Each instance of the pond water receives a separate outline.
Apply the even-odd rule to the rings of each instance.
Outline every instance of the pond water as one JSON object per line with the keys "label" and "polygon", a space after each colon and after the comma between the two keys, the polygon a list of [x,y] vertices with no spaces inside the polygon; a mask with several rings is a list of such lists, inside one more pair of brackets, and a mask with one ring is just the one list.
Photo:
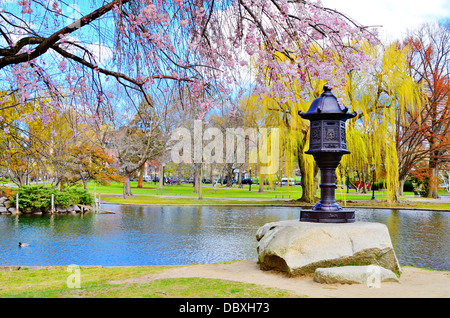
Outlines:
{"label": "pond water", "polygon": [[[151,265],[173,265],[220,262],[234,260],[257,258],[255,233],[258,228],[266,223],[281,220],[297,220],[299,216],[299,208],[285,207],[261,207],[249,206],[245,207],[215,206],[140,206],[105,204],[101,207],[116,214],[54,215],[42,215],[0,216],[0,266],[15,265],[27,266],[40,265],[93,265],[116,266]],[[450,212],[394,210],[386,209],[356,209],[356,221],[379,222],[387,225],[399,261],[402,266],[413,266],[430,268],[438,270],[450,270]],[[30,246],[23,248],[18,247],[18,241],[27,242]]]}

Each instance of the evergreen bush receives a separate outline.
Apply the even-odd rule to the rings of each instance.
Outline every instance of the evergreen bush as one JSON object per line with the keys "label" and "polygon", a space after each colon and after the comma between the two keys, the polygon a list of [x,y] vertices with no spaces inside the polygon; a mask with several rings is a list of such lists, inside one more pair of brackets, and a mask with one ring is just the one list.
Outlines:
{"label": "evergreen bush", "polygon": [[[46,187],[42,185],[35,186],[23,185],[16,191],[19,195],[19,208],[22,209],[30,208],[32,209],[51,210],[51,201],[52,193],[54,196],[54,205],[66,208],[72,205],[82,204],[85,205],[92,205],[94,201],[91,195],[84,189],[75,187],[76,188],[69,188],[62,192],[51,187]],[[13,195],[10,199],[14,207],[16,204],[16,195]]]}

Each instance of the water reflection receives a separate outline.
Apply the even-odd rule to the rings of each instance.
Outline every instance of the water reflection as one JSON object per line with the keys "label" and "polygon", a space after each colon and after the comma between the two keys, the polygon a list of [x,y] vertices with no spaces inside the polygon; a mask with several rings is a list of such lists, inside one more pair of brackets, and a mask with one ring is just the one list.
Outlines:
{"label": "water reflection", "polygon": [[[16,217],[4,216],[0,217],[0,265],[67,265],[71,264],[86,265],[120,266],[131,265],[170,265],[219,262],[240,259],[257,258],[255,232],[263,224],[279,220],[298,219],[300,211],[296,208],[276,207],[153,206],[134,206],[109,204],[104,208],[117,213],[109,214],[20,216]],[[387,224],[393,244],[401,265],[409,265],[449,271],[449,247],[450,213],[442,212],[365,209],[356,211],[357,221],[378,222]],[[30,248],[19,248],[16,244],[20,241],[30,243]]]}

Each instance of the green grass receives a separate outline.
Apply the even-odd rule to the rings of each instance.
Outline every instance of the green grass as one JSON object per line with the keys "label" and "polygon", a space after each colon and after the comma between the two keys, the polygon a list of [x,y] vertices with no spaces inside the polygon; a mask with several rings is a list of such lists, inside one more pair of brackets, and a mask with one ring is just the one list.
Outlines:
{"label": "green grass", "polygon": [[[273,190],[267,190],[267,186],[264,187],[264,192],[258,192],[258,185],[252,185],[252,191],[249,191],[249,185],[244,185],[242,189],[235,186],[230,188],[226,187],[217,186],[215,191],[211,185],[202,186],[202,191],[203,197],[228,198],[275,198],[275,195],[282,194],[291,194],[291,197],[301,197],[301,186],[281,187],[277,187]],[[184,184],[180,186],[176,185],[166,185],[161,189],[153,183],[144,183],[144,188],[137,188],[137,182],[131,182],[131,188],[134,195],[186,196],[193,197],[198,197],[198,194],[194,193],[194,187],[190,184]],[[123,194],[123,187],[122,183],[113,182],[109,186],[95,185],[91,181],[88,185],[88,190],[92,193],[94,192],[108,194]]]}
{"label": "green grass", "polygon": [[[268,185],[264,186],[264,192],[258,192],[259,186],[254,184],[249,192],[249,185],[244,185],[242,189],[235,185],[229,189],[229,187],[217,185],[215,190],[210,184],[203,185],[202,189],[203,200],[198,200],[198,194],[194,192],[193,184],[171,185],[166,185],[160,189],[157,184],[152,183],[144,183],[144,188],[137,188],[137,183],[135,180],[131,185],[133,196],[123,200],[123,184],[118,182],[113,182],[109,185],[105,186],[91,182],[88,183],[88,189],[91,194],[96,193],[101,193],[101,199],[106,202],[115,203],[165,205],[169,204],[176,205],[268,205],[279,205],[308,206],[313,205],[297,201],[302,196],[302,190],[300,186],[289,186],[277,187],[270,189]],[[343,207],[348,206],[373,206],[398,207],[432,209],[450,209],[449,203],[424,202],[418,202],[406,197],[399,203],[390,205],[386,202],[388,198],[386,192],[382,191],[375,191],[376,201],[371,200],[372,193],[362,194],[357,194],[354,189],[347,193],[346,190],[336,189],[336,199]],[[440,190],[439,195],[443,196],[450,195],[447,191]],[[413,192],[404,194],[412,197]],[[315,196],[320,197],[320,189]],[[277,198],[282,198],[285,200],[277,200]]]}
{"label": "green grass", "polygon": [[217,279],[193,278],[178,278],[162,279],[139,284],[123,283],[114,283],[110,281],[153,274],[168,269],[164,267],[150,267],[88,268],[81,268],[80,275],[80,288],[69,288],[66,281],[71,274],[66,267],[59,266],[36,270],[0,271],[0,297],[4,298],[9,297],[34,298],[80,297],[99,298],[105,297],[110,298],[128,298],[145,297],[154,298],[169,297],[182,298],[215,297],[224,298],[231,297],[235,298],[248,297],[299,297],[288,291],[272,288],[268,288],[257,285]]}
{"label": "green grass", "polygon": [[[252,191],[248,191],[248,185],[244,185],[244,189],[236,186],[230,188],[217,186],[215,191],[210,185],[204,186],[202,191],[203,199],[198,201],[198,194],[194,192],[192,185],[184,184],[180,186],[174,185],[167,185],[160,189],[153,183],[144,183],[144,188],[137,188],[137,182],[131,182],[133,196],[123,200],[122,193],[123,189],[121,183],[113,183],[108,186],[93,185],[95,184],[90,182],[88,188],[91,193],[96,192],[102,193],[102,200],[110,203],[133,204],[165,205],[169,204],[176,205],[279,205],[308,206],[312,205],[297,201],[301,196],[301,186],[281,187],[277,187],[273,190],[269,189],[265,185],[264,192],[258,192],[258,185],[252,185]],[[403,198],[400,203],[389,205],[387,202],[388,197],[385,191],[375,191],[376,201],[371,200],[372,196],[372,192],[365,194],[358,194],[352,189],[349,194],[344,190],[338,189],[336,192],[336,199],[343,207],[348,206],[369,206],[393,208],[398,207],[424,209],[441,209],[450,210],[450,203],[437,203],[430,200],[430,202],[414,201],[407,197]],[[288,198],[286,195],[290,195],[289,200],[277,200],[276,195],[279,199],[281,194]],[[406,192],[405,195],[413,196],[412,192]],[[448,193],[441,191],[439,195],[445,195]],[[320,189],[316,194],[320,198]]]}
{"label": "green grass", "polygon": [[[266,184],[264,187],[264,192],[258,192],[259,185],[253,184],[249,192],[249,185],[243,185],[243,188],[240,188],[236,185],[229,187],[217,185],[215,191],[211,184],[204,184],[202,188],[203,196],[220,197],[253,198],[273,198],[277,194],[291,194],[300,197],[302,192],[301,186],[278,186],[271,190]],[[132,180],[131,185],[133,194],[157,195],[180,196],[191,196],[195,197],[198,195],[192,191],[194,190],[192,184],[172,185],[166,185],[161,189],[152,182],[147,183],[143,182],[143,188],[137,188],[137,182]],[[123,194],[123,184],[118,182],[113,182],[107,186],[100,185],[93,182],[88,182],[88,190],[92,192],[114,194]],[[372,197],[372,192],[365,194],[357,194],[355,190],[350,190],[350,193],[346,193],[346,190],[336,189],[336,199],[338,196],[345,197],[350,200],[356,199],[367,200]],[[387,194],[383,191],[376,191],[375,195],[377,199],[387,199]],[[450,193],[440,190],[439,195],[450,196]],[[404,195],[413,195],[413,192],[405,192]],[[319,189],[318,194],[321,194]]]}
{"label": "green grass", "polygon": [[101,200],[109,203],[128,204],[151,205],[220,205],[265,205],[269,204],[274,205],[280,205],[285,204],[285,202],[277,200],[270,201],[254,200],[220,199],[210,198],[203,198],[202,200],[198,200],[197,197],[192,197],[192,199],[180,198],[173,197],[169,198],[164,198],[156,196],[135,195],[135,196],[125,199],[120,196],[102,195]]}

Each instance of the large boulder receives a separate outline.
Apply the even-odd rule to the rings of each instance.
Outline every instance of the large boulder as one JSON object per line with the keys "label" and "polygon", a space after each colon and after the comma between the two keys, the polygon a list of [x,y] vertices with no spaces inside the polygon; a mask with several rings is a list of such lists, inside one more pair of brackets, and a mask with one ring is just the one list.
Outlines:
{"label": "large boulder", "polygon": [[285,272],[291,275],[313,274],[316,268],[350,265],[378,265],[400,275],[401,270],[393,248],[387,227],[381,223],[362,222],[346,223],[322,223],[302,222],[295,220],[268,223],[258,229],[256,236],[258,243],[257,249],[259,265],[262,270],[277,270]]}

